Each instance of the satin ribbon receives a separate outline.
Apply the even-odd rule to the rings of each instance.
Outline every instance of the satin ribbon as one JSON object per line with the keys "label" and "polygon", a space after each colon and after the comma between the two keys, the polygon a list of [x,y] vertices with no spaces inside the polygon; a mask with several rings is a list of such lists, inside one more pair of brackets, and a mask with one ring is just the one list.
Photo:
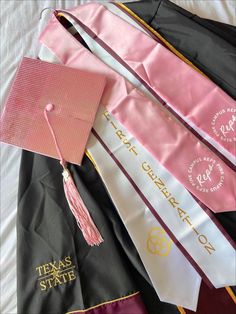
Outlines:
{"label": "satin ribbon", "polygon": [[[217,288],[236,284],[236,279],[234,278],[235,266],[235,250],[231,244],[223,234],[222,228],[211,220],[209,216],[198,204],[194,199],[170,173],[146,151],[140,143],[106,110],[100,108],[93,127],[95,131],[93,133],[97,139],[123,172],[136,191],[139,196],[162,226],[168,233],[174,242],[204,279],[209,282]],[[96,162],[96,156],[89,150],[90,153]],[[110,176],[110,181],[117,179]],[[97,166],[102,168],[99,162]]]}
{"label": "satin ribbon", "polygon": [[[172,116],[157,104],[151,101],[136,89],[127,81],[116,72],[112,70],[86,49],[63,27],[54,16],[40,37],[41,42],[45,44],[57,57],[60,61],[66,65],[105,74],[107,79],[107,84],[101,102],[137,139],[148,151],[190,191],[202,202],[214,212],[230,211],[235,210],[235,203],[234,192],[236,189],[236,183],[234,177],[234,172],[215,154],[199,141]],[[224,202],[221,201],[223,196]]]}
{"label": "satin ribbon", "polygon": [[196,271],[166,233],[161,225],[155,218],[137,193],[128,179],[94,135],[91,135],[87,148],[96,163],[98,170],[115,205],[133,241],[152,282],[153,285],[161,301],[179,305],[192,310],[196,310],[201,280],[201,278]]}
{"label": "satin ribbon", "polygon": [[[159,223],[155,219],[143,202],[137,195],[134,189],[122,172],[94,136],[91,136],[88,146],[89,151],[95,160],[110,195],[137,249],[152,282],[159,297],[163,301],[184,306],[195,311],[196,308],[200,284],[200,277],[191,265],[165,232]],[[172,272],[181,264],[180,272]],[[181,287],[180,292],[176,293],[177,286],[179,288]],[[127,210],[127,203],[130,208],[136,210]],[[120,188],[122,184],[123,188]]]}
{"label": "satin ribbon", "polygon": [[[109,11],[102,4],[94,3],[79,7],[75,7],[71,12],[74,16],[88,28],[87,32],[91,31],[91,35],[102,45],[104,44],[122,60],[158,95],[173,109],[179,114],[190,121],[202,130],[235,157],[236,153],[235,147],[236,141],[236,102],[210,80],[204,77],[172,53],[162,45]],[[106,27],[113,24],[112,28]],[[125,33],[125,37],[120,35]]]}
{"label": "satin ribbon", "polygon": [[[218,239],[220,250],[227,250],[224,252],[217,252],[217,261],[221,256],[223,263],[217,271],[214,266],[214,262],[209,264],[206,270],[208,276],[208,272],[215,271],[213,275],[214,285],[223,285],[232,284],[232,280],[233,276],[231,272],[234,267],[233,263],[225,265],[225,256],[229,256],[229,261],[235,261],[231,255],[235,253],[227,240],[197,203],[178,181],[141,146],[121,125],[108,112],[100,111],[97,117],[94,132],[95,136],[91,136],[88,144],[88,148],[90,153],[94,159],[106,185],[126,227],[132,238],[147,270],[155,288],[161,300],[180,305],[193,310],[196,306],[196,300],[199,289],[199,276],[184,256],[178,249],[183,246],[176,238],[171,235],[174,242],[170,244],[168,235],[163,234],[163,220],[154,216],[149,209],[151,199],[148,195],[148,207],[144,200],[146,197],[137,192],[137,187],[130,182],[134,182],[128,172],[130,167],[133,163],[137,156],[134,152],[141,152],[150,165],[152,161],[157,169],[157,174],[162,175],[185,204],[182,208],[183,210],[191,208],[194,212],[197,208],[200,212],[200,216],[197,221],[202,222],[201,227],[208,232],[208,223],[212,234],[212,227],[214,231],[214,241],[210,244],[217,242],[217,250],[218,248]],[[154,198],[157,199],[157,191],[153,188],[152,173],[147,174],[147,171],[140,172],[141,166],[136,173],[141,173],[141,179],[135,178],[135,182],[140,185],[139,191],[143,192],[143,187],[147,186],[149,191],[154,194]],[[180,221],[178,211],[175,212],[177,214],[172,222],[173,225],[177,222],[181,223],[185,230],[181,229],[180,236],[184,234],[183,241],[192,236],[190,230],[186,230],[189,224]],[[168,204],[158,198],[157,214],[161,208],[165,213],[172,209],[169,203],[169,208],[165,207]],[[40,53],[40,57],[52,61],[56,61],[55,57],[44,48]],[[197,267],[201,274],[201,269],[206,264],[205,255],[200,257],[202,265]],[[164,251],[158,252],[163,256],[156,254],[159,242],[159,247],[165,243]],[[208,253],[207,249],[200,246],[203,252],[208,254],[214,258],[214,255]],[[133,157],[131,162],[127,158],[128,154]],[[121,151],[122,149],[125,153],[123,162]],[[196,238],[195,246],[201,244]],[[135,146],[135,148],[129,145],[130,140]],[[118,136],[114,131],[121,131]],[[110,152],[105,150],[105,146],[109,148]],[[163,192],[159,192],[165,200]],[[206,279],[206,273],[201,275]],[[189,256],[193,253],[198,255],[198,253],[190,252]],[[204,237],[199,237],[202,242]],[[150,182],[145,181],[148,177]],[[114,129],[115,125],[119,130]],[[122,134],[126,135],[125,140]],[[165,258],[165,262],[160,256]],[[114,154],[110,153],[113,149]],[[223,272],[228,272],[228,274],[221,273]],[[100,141],[97,140],[99,135]],[[122,138],[123,144],[120,143]],[[111,156],[116,157],[114,160]],[[191,262],[194,260],[190,257]]]}
{"label": "satin ribbon", "polygon": [[[113,62],[109,62],[109,66],[114,69],[120,73],[120,68],[126,68],[130,75],[133,75],[138,81],[140,86],[140,82],[143,82],[143,88],[145,84],[146,90],[152,95],[155,100],[159,99],[167,109],[191,131],[202,141],[206,144],[223,160],[230,166],[235,170],[235,157],[226,150],[221,146],[212,138],[208,135],[200,128],[188,119],[180,114],[175,112],[170,106],[163,102],[163,101],[155,91],[147,85],[145,81],[131,68],[112,50],[102,41],[84,25],[79,22],[81,24],[76,23],[73,16],[66,14],[66,18],[73,24],[75,28],[83,38],[86,37],[85,42],[88,43],[90,50],[92,50],[95,55],[99,54],[99,56],[106,64],[111,57],[112,54],[115,58],[113,56]],[[122,15],[123,12],[119,10],[119,8],[115,6],[111,3],[102,4],[107,7],[110,11],[126,20],[127,16]],[[103,54],[107,51],[110,53],[109,57],[102,58]],[[132,20],[132,25],[139,28],[139,25],[135,24],[134,20]],[[118,68],[113,66],[116,62],[119,64]],[[161,46],[165,43],[160,42]],[[103,51],[101,56],[100,51]],[[58,16],[62,14],[59,12]],[[75,30],[73,30],[73,35]],[[127,21],[130,23],[130,20]]]}

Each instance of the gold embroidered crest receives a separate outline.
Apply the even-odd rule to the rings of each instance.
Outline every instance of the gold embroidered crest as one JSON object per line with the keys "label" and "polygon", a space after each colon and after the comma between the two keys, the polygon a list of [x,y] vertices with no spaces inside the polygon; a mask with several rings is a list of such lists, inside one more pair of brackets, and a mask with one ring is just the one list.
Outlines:
{"label": "gold embroidered crest", "polygon": [[46,291],[59,285],[63,285],[67,283],[76,279],[75,268],[73,264],[70,256],[68,256],[63,259],[58,261],[49,262],[45,264],[36,267],[36,272],[37,272],[40,289],[43,291]]}
{"label": "gold embroidered crest", "polygon": [[168,236],[165,231],[165,230],[160,227],[156,227],[151,229],[148,235],[147,243],[147,247],[148,251],[152,254],[155,254],[161,256],[168,256],[169,253],[171,249],[172,241]]}

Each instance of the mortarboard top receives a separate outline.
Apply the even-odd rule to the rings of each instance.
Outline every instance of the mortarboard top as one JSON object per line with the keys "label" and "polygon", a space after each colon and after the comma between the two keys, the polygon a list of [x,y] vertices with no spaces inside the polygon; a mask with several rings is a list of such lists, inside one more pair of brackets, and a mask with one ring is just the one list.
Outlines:
{"label": "mortarboard top", "polygon": [[63,157],[67,161],[76,164],[81,163],[85,148],[95,117],[105,85],[105,77],[101,75],[64,66],[24,57],[18,69],[8,97],[1,118],[0,141],[34,152],[59,159],[53,138],[44,115],[45,107],[49,104],[53,104],[53,110],[48,115]]}

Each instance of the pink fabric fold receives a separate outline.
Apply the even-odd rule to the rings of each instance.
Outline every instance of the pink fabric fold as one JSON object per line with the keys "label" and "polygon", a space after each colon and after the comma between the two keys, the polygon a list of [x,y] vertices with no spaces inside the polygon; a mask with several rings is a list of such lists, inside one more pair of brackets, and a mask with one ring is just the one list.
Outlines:
{"label": "pink fabric fold", "polygon": [[[232,211],[236,209],[234,193],[236,189],[236,184],[233,170],[229,167],[215,154],[211,151],[169,113],[146,97],[115,71],[111,69],[85,48],[65,29],[55,17],[53,17],[40,37],[40,41],[45,45],[58,57],[60,61],[68,66],[104,74],[108,80],[102,97],[101,104],[105,106],[144,147],[157,159],[192,193],[202,202],[214,212]],[[129,33],[129,29],[120,28],[120,24],[116,18],[113,26],[113,30],[119,28],[120,33],[125,32],[126,36],[119,36],[119,42],[116,36],[117,42],[114,49],[119,49],[123,44],[127,44],[133,32]],[[92,9],[98,9],[95,14],[101,16],[101,12],[103,12],[103,8],[96,4],[91,4],[87,18],[90,23],[93,19]],[[76,15],[80,14],[80,18],[84,18],[88,9],[87,6],[82,6],[72,11]],[[133,55],[129,57],[134,60],[137,56],[139,50],[134,47],[132,51]],[[151,65],[147,63],[144,68],[154,73],[156,68],[151,71]],[[146,54],[148,54],[148,50],[152,43],[145,43]],[[208,84],[206,79],[203,84]]]}
{"label": "pink fabric fold", "polygon": [[[94,3],[75,8],[70,12],[77,18],[108,46],[132,69],[172,108],[179,114],[192,122],[231,154],[236,157],[236,102],[221,89],[211,81],[196,71],[163,46],[119,17],[112,13],[99,3]],[[112,24],[112,30],[107,26]],[[120,35],[125,33],[125,37]]]}

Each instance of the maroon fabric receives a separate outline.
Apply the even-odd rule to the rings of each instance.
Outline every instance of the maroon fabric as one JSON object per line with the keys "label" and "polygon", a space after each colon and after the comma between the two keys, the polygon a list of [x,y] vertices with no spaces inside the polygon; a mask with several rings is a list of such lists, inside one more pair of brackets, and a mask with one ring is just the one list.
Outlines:
{"label": "maroon fabric", "polygon": [[[89,310],[85,311],[86,314],[148,314],[144,307],[140,294],[136,294],[136,295],[123,299],[99,306],[96,308]],[[78,314],[82,312],[79,312],[73,311],[73,314]]]}
{"label": "maroon fabric", "polygon": [[202,282],[200,290],[199,299],[198,304],[197,311],[195,312],[188,310],[185,309],[186,313],[187,314],[235,314],[236,312],[236,305],[231,297],[225,288],[215,289],[211,289],[207,287],[207,285]]}

